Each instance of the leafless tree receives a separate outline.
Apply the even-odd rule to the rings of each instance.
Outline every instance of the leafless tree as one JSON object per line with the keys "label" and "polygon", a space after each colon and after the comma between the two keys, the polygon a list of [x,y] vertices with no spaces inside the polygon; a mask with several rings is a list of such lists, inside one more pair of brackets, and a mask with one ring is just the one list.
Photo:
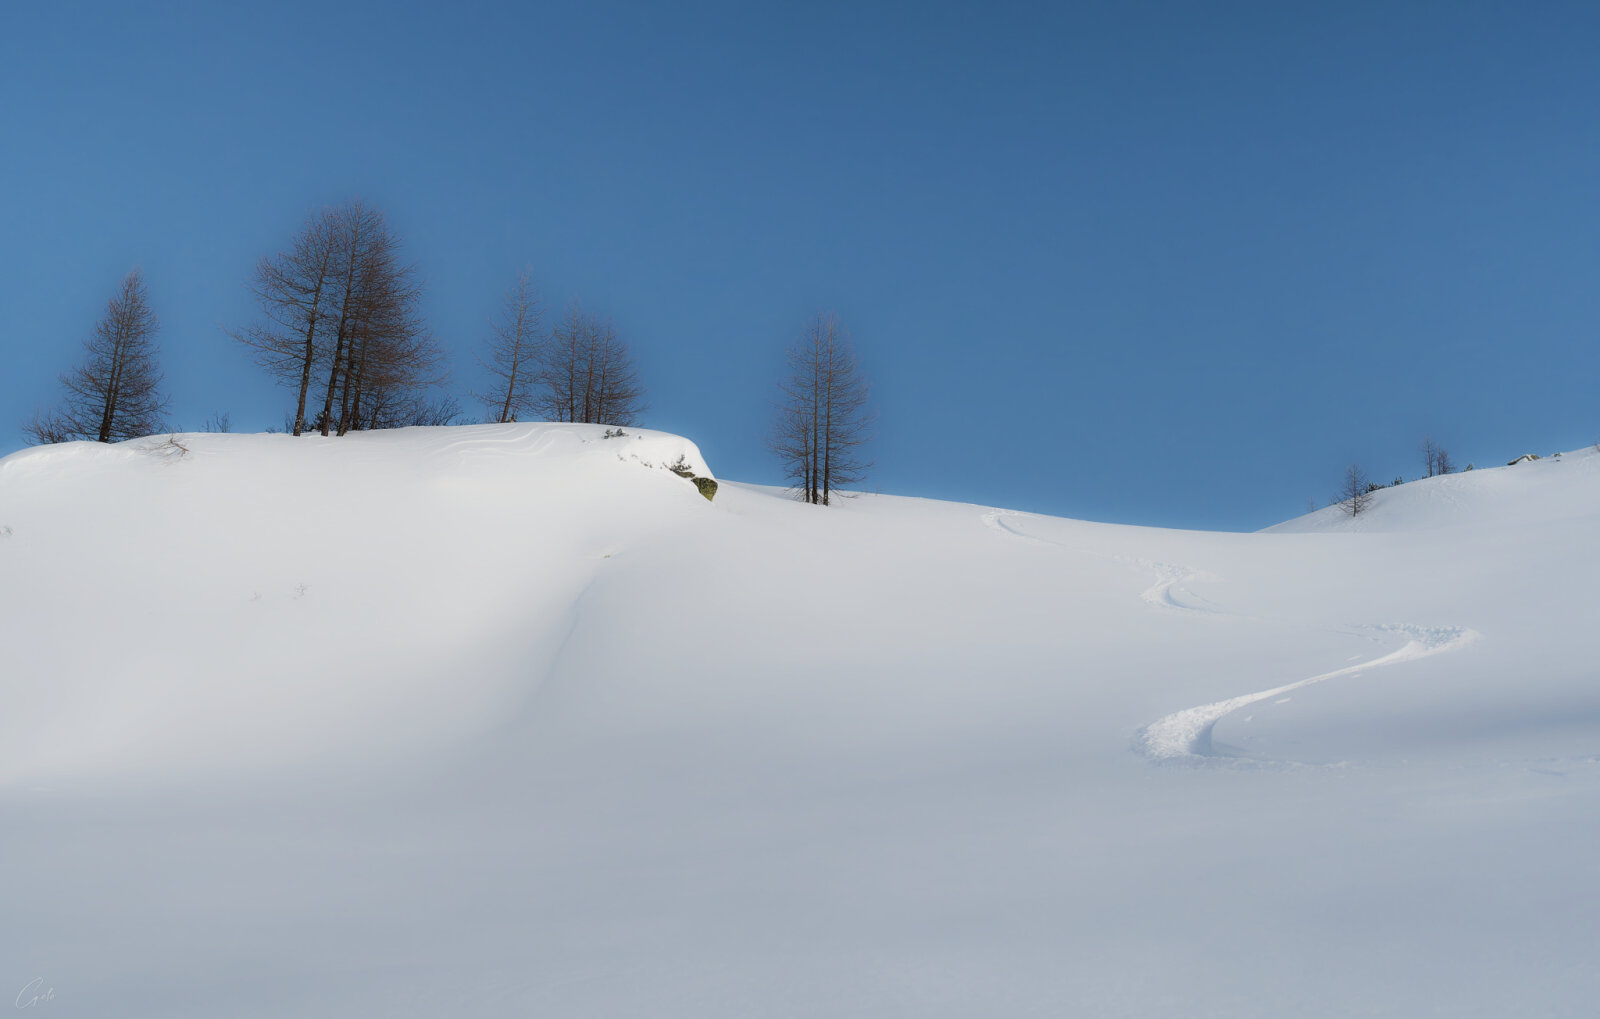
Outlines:
{"label": "leafless tree", "polygon": [[444,416],[454,418],[457,408],[442,416],[438,408],[455,402],[446,396],[431,400],[426,394],[445,379],[443,355],[416,310],[421,291],[412,266],[398,264],[395,259],[396,241],[385,231],[371,245],[360,283],[360,295],[348,328],[345,365],[339,384],[338,434],[358,429],[398,427]]}
{"label": "leafless tree", "polygon": [[867,410],[868,388],[849,340],[833,314],[818,313],[788,350],[788,377],[779,384],[782,395],[769,444],[803,501],[828,506],[837,488],[860,481],[872,465],[860,456],[869,436],[872,419]]}
{"label": "leafless tree", "polygon": [[1425,459],[1426,477],[1433,477],[1454,472],[1454,466],[1447,451],[1432,440],[1431,436],[1426,436],[1420,447]]}
{"label": "leafless tree", "polygon": [[1374,492],[1377,486],[1372,484],[1359,465],[1353,463],[1347,468],[1338,497],[1338,504],[1348,513],[1353,516],[1360,514],[1368,508]]}
{"label": "leafless tree", "polygon": [[148,435],[163,429],[167,400],[160,390],[164,378],[156,362],[157,349],[152,339],[159,323],[150,307],[142,274],[137,268],[123,279],[115,296],[109,300],[105,314],[86,343],[84,362],[59,378],[67,393],[58,409],[39,414],[23,428],[32,441],[42,443],[86,439],[108,442]]}
{"label": "leafless tree", "polygon": [[603,322],[574,303],[551,334],[543,371],[544,389],[538,408],[552,421],[633,425],[645,408],[643,401],[644,392],[627,345],[609,322]]}
{"label": "leafless tree", "polygon": [[[414,405],[421,391],[443,380],[442,355],[416,310],[420,296],[415,267],[398,262],[398,243],[381,212],[357,201],[312,215],[287,251],[259,262],[251,286],[269,323],[230,334],[254,350],[259,363],[298,390],[291,429],[296,436],[308,428],[341,434],[355,428],[388,427],[408,416],[394,409]],[[314,377],[326,378],[320,410],[312,415],[308,407]]]}
{"label": "leafless tree", "polygon": [[507,294],[502,315],[491,327],[488,359],[479,361],[495,380],[491,390],[473,395],[489,407],[491,419],[502,423],[516,421],[522,415],[534,413],[539,395],[536,388],[541,376],[542,346],[542,311],[538,291],[533,285],[531,268],[523,268],[512,291]]}
{"label": "leafless tree", "polygon": [[262,306],[269,323],[229,334],[255,351],[258,363],[287,383],[297,387],[297,398],[291,432],[298,437],[307,428],[307,400],[314,370],[325,357],[323,348],[340,253],[339,213],[326,208],[310,217],[288,250],[258,262],[250,287]]}

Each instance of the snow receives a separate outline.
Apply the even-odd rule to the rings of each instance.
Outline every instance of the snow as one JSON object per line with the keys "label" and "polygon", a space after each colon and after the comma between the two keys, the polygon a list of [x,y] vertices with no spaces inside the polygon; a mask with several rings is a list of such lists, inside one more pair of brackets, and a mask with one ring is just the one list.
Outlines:
{"label": "snow", "polygon": [[0,975],[56,1016],[780,1015],[1587,1015],[1600,988],[1600,868],[1600,675],[1593,580],[1600,572],[1600,454],[1588,450],[1383,489],[1359,518],[1326,509],[1258,534],[1214,534],[1095,524],[983,507],[874,495],[808,508],[777,491],[723,481],[713,503],[664,467],[679,458],[710,475],[692,441],[658,432],[525,423],[319,437],[204,435],[37,448],[0,459],[0,961]]}

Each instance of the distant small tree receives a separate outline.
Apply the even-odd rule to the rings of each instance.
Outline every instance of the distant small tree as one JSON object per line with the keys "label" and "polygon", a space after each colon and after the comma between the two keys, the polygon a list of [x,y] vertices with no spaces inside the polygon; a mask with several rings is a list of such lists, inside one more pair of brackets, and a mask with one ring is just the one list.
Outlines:
{"label": "distant small tree", "polygon": [[789,376],[780,383],[782,398],[768,443],[803,502],[829,506],[834,489],[862,480],[871,464],[860,455],[869,437],[872,418],[866,407],[869,389],[848,338],[834,315],[823,313],[815,315],[788,352]]}
{"label": "distant small tree", "polygon": [[1425,436],[1420,448],[1424,456],[1426,468],[1426,477],[1432,477],[1453,472],[1454,467],[1447,451],[1432,440],[1431,436]]}
{"label": "distant small tree", "polygon": [[538,291],[533,285],[531,269],[526,267],[519,275],[516,284],[507,295],[501,317],[492,324],[487,359],[479,361],[495,380],[489,391],[473,394],[489,408],[489,420],[501,423],[516,421],[520,416],[534,414],[539,396],[537,387],[541,378],[543,349],[542,312]]}
{"label": "distant small tree", "polygon": [[36,415],[23,429],[36,444],[81,439],[108,442],[149,435],[163,430],[167,399],[161,392],[163,376],[156,362],[157,349],[153,340],[159,322],[150,307],[142,274],[137,268],[123,279],[116,295],[109,300],[105,314],[86,343],[84,361],[59,379],[67,392],[59,408]]}
{"label": "distant small tree", "polygon": [[1337,501],[1339,505],[1348,513],[1353,516],[1360,514],[1368,508],[1373,494],[1377,487],[1372,484],[1359,465],[1353,463],[1347,468]]}

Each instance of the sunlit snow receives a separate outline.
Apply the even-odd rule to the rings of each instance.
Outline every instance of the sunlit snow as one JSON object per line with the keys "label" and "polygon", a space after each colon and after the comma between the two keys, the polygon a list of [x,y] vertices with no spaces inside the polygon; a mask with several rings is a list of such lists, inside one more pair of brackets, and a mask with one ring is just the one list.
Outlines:
{"label": "sunlit snow", "polygon": [[204,435],[35,448],[0,459],[0,990],[48,1016],[1478,1016],[1590,1014],[1599,998],[1600,664],[1600,455],[1593,450],[1385,488],[1356,519],[1332,507],[1255,535],[1154,530],[882,495],[806,507],[778,491],[723,481],[712,503],[668,466],[711,474],[692,441],[658,432],[525,423],[315,437]]}

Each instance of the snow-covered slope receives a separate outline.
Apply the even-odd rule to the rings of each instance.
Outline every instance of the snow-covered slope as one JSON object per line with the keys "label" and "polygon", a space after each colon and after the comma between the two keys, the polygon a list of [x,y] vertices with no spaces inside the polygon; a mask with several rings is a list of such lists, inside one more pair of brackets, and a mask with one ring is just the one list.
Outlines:
{"label": "snow-covered slope", "polygon": [[1255,536],[1138,529],[921,500],[866,496],[823,510],[727,481],[710,504],[664,463],[710,474],[688,440],[649,431],[612,439],[589,427],[515,424],[316,438],[214,436],[36,449],[0,460],[0,846],[0,956],[18,988],[39,977],[53,1015],[1227,1015],[1584,1015],[1600,990],[1592,842],[1600,832],[1600,686],[1592,579],[1600,570],[1600,457],[1589,452],[1385,489],[1359,519],[1322,512]]}
{"label": "snow-covered slope", "polygon": [[331,763],[388,767],[390,757],[464,737],[528,692],[572,625],[575,602],[610,553],[707,512],[696,487],[665,469],[680,457],[696,475],[711,475],[691,441],[639,430],[608,439],[603,428],[521,425],[358,433],[337,440],[279,435],[184,435],[176,448],[164,438],[110,445],[78,442],[29,450],[0,460],[6,582],[0,589],[11,689],[0,731],[0,783],[127,782],[162,773],[213,780]]}
{"label": "snow-covered slope", "polygon": [[1518,528],[1592,520],[1600,487],[1600,445],[1501,467],[1419,479],[1375,492],[1367,509],[1354,517],[1338,504],[1265,529],[1269,533],[1410,531],[1462,527],[1484,531],[1503,526]]}

